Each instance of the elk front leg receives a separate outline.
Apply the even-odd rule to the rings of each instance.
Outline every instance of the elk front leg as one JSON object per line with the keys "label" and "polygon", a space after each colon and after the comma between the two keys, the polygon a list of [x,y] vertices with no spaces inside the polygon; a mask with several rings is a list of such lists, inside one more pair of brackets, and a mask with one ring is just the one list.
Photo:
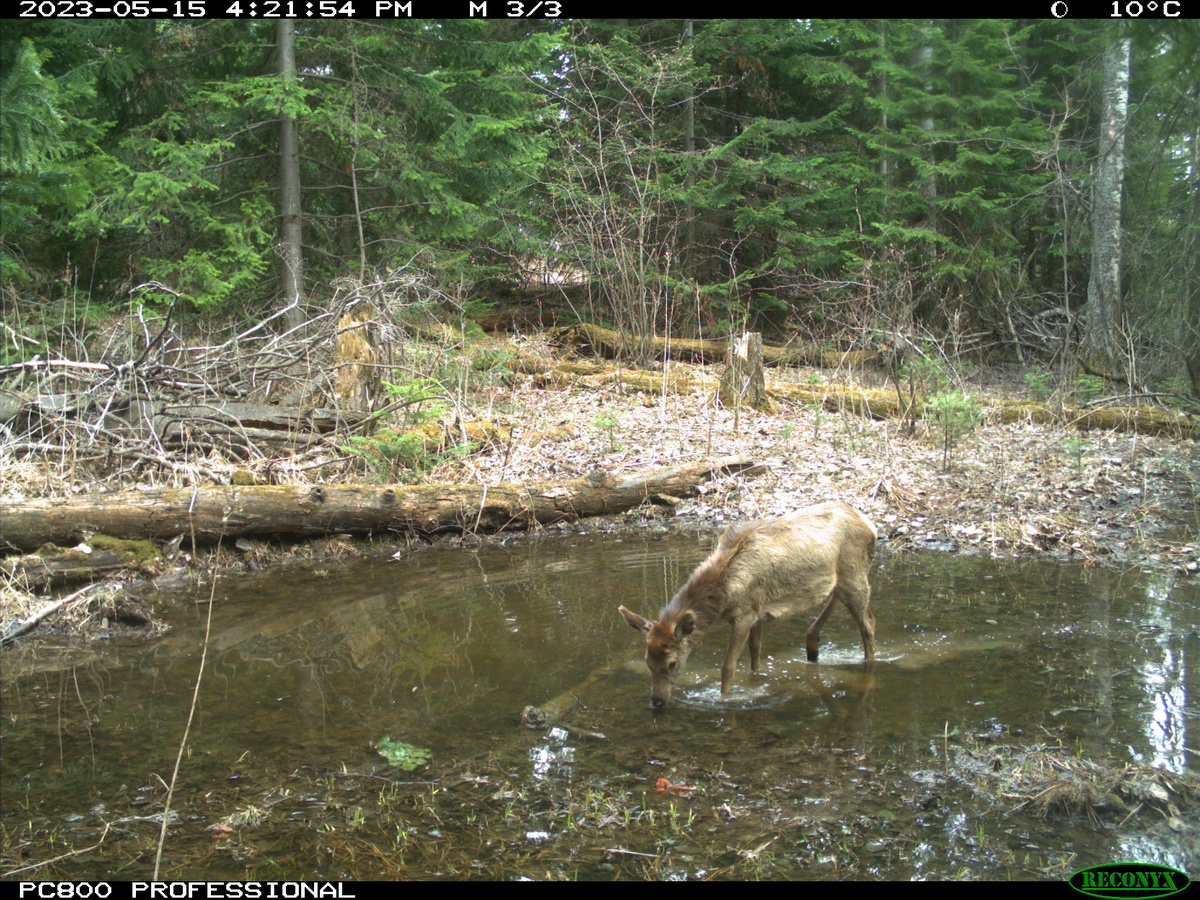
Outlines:
{"label": "elk front leg", "polygon": [[726,657],[721,670],[721,692],[722,696],[728,693],[735,672],[737,660],[741,652],[752,632],[756,623],[756,619],[741,619],[733,621],[733,629]]}
{"label": "elk front leg", "polygon": [[750,669],[752,673],[759,671],[759,663],[761,655],[761,646],[763,621],[759,620],[750,628],[749,637]]}

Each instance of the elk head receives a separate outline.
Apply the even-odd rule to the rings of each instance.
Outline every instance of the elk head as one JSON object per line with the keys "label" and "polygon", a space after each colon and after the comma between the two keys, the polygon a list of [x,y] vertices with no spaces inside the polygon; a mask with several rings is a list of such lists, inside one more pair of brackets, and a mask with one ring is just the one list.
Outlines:
{"label": "elk head", "polygon": [[664,707],[669,700],[674,682],[684,669],[692,646],[688,638],[695,629],[696,617],[690,609],[673,616],[665,615],[656,622],[647,619],[621,606],[619,610],[631,627],[646,634],[645,662],[651,673],[651,705],[656,708]]}

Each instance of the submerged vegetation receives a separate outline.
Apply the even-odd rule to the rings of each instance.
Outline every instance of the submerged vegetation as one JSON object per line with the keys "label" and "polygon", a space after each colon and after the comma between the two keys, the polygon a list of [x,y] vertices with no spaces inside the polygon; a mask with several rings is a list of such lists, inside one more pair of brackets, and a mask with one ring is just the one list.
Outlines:
{"label": "submerged vegetation", "polygon": [[[184,800],[180,816],[200,821],[176,836],[170,864],[177,877],[235,872],[241,880],[274,880],[296,876],[359,880],[424,878],[720,880],[886,878],[1065,878],[1093,855],[1084,848],[1118,826],[1152,830],[1158,822],[1185,833],[1200,796],[1200,785],[1157,767],[1098,765],[1060,746],[985,743],[971,737],[950,740],[945,770],[913,770],[901,756],[878,752],[864,769],[862,751],[814,742],[773,753],[775,766],[789,763],[774,783],[763,784],[734,758],[726,771],[691,770],[685,775],[698,786],[677,794],[631,776],[591,774],[577,782],[552,770],[567,749],[552,738],[529,755],[546,754],[532,778],[520,753],[496,753],[415,775],[404,764],[379,772],[300,770],[288,778],[237,777],[237,788],[213,788],[202,804]],[[96,866],[136,872],[158,832],[153,816],[115,818],[97,846],[79,847],[95,813],[62,824],[36,814],[5,817],[5,876],[23,874],[20,861],[74,846]],[[913,836],[934,828],[954,828],[959,817],[972,822],[948,848],[935,838],[922,848]],[[55,862],[38,861],[37,878],[79,873],[80,860],[68,854]],[[273,861],[279,847],[298,847],[286,868]],[[824,782],[814,797],[814,778]]]}

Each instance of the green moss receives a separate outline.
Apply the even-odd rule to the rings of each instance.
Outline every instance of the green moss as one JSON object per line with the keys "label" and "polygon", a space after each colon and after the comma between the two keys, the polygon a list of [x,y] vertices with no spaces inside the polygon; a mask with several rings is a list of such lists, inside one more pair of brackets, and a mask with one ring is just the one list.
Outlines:
{"label": "green moss", "polygon": [[161,559],[161,550],[157,542],[149,540],[127,540],[96,533],[89,541],[90,546],[97,550],[106,550],[125,556],[131,566],[142,568],[151,566]]}

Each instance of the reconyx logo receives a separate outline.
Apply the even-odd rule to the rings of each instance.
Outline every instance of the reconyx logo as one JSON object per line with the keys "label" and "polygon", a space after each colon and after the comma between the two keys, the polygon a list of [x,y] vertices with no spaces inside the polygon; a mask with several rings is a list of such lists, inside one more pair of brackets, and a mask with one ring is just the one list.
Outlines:
{"label": "reconyx logo", "polygon": [[1071,876],[1069,883],[1080,892],[1096,898],[1116,898],[1120,900],[1148,900],[1171,895],[1183,890],[1190,884],[1189,876],[1181,871],[1161,865],[1126,862],[1094,866],[1078,871]]}

